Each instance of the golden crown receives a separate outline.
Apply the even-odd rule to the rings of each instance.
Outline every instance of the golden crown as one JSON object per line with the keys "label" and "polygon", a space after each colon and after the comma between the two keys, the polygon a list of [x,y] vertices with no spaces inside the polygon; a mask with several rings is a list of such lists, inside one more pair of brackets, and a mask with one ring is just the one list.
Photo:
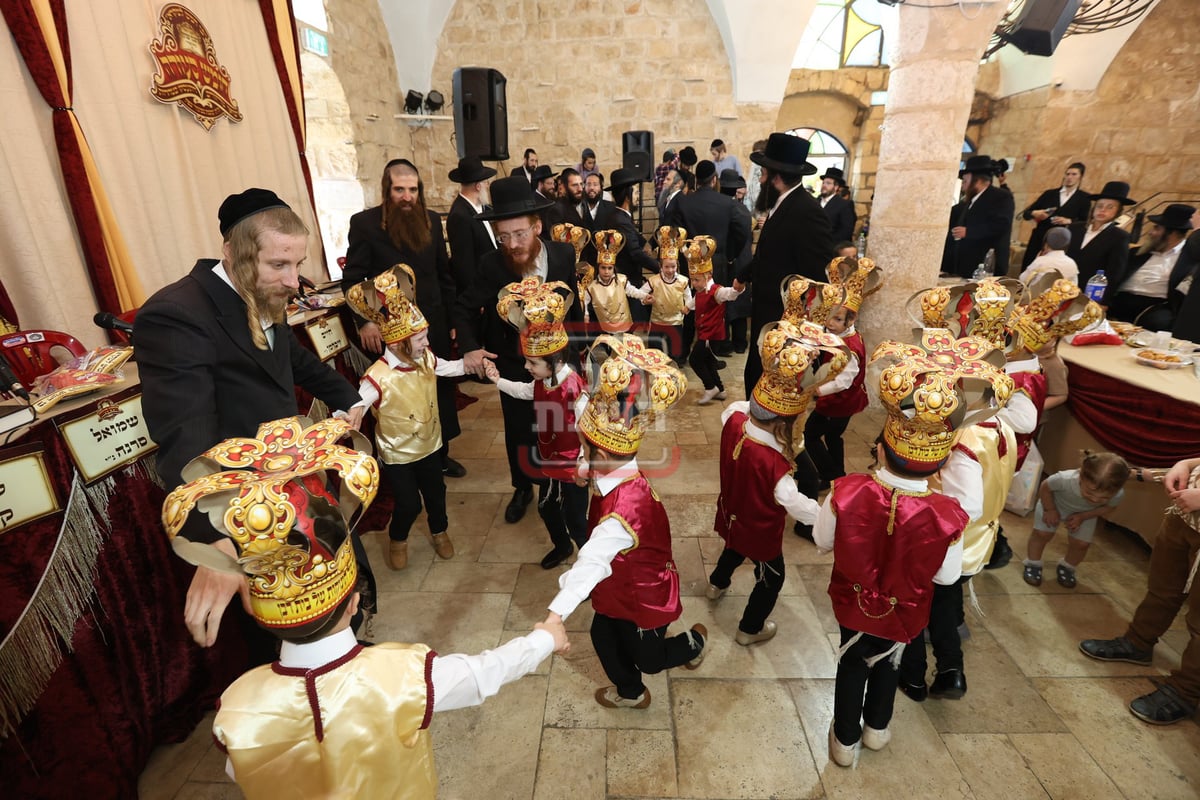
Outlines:
{"label": "golden crown", "polygon": [[384,343],[391,344],[402,341],[427,328],[429,324],[415,302],[415,276],[411,267],[405,264],[398,264],[373,278],[351,286],[345,298],[356,314],[379,326]]}
{"label": "golden crown", "polygon": [[568,285],[560,281],[542,283],[540,278],[533,276],[507,285],[501,290],[496,309],[499,316],[519,331],[522,355],[529,357],[545,357],[562,350],[568,346],[568,337],[563,322],[574,298]]}
{"label": "golden crown", "polygon": [[988,277],[981,280],[952,287],[939,287],[920,291],[911,296],[906,304],[909,315],[920,327],[944,329],[959,337],[980,336],[1002,350],[1006,349],[1008,323],[1016,301],[1024,288],[1016,279]]}
{"label": "golden crown", "polygon": [[701,235],[684,242],[683,251],[687,261],[689,275],[700,275],[713,272],[713,258],[716,253],[716,240],[709,236]]}
{"label": "golden crown", "polygon": [[566,243],[572,245],[575,251],[577,263],[579,261],[583,250],[589,241],[590,235],[588,229],[568,223],[559,223],[552,226],[550,233],[551,239],[556,242]]}
{"label": "golden crown", "polygon": [[861,258],[840,257],[832,260],[826,268],[829,283],[843,287],[845,291],[845,297],[842,303],[846,308],[856,313],[860,310],[863,300],[880,289],[883,279],[882,270],[879,270],[873,260],[865,257]]}
{"label": "golden crown", "polygon": [[597,338],[593,345],[593,352],[607,351],[608,355],[596,372],[595,384],[586,407],[578,422],[579,431],[587,441],[608,452],[620,455],[636,455],[646,431],[658,416],[679,401],[687,390],[687,380],[663,351],[646,347],[638,337],[606,334]]}
{"label": "golden crown", "polygon": [[788,275],[781,281],[780,290],[784,308],[782,316],[783,320],[796,324],[807,320],[823,326],[830,312],[843,303],[845,295],[842,287],[816,281],[797,275]]}
{"label": "golden crown", "polygon": [[684,247],[687,236],[686,229],[676,226],[661,226],[656,233],[656,238],[659,246],[658,253],[659,260],[677,260],[680,249]]}
{"label": "golden crown", "polygon": [[[759,342],[763,373],[752,390],[752,398],[763,408],[779,416],[806,416],[818,388],[823,384],[834,379],[849,363],[849,349],[839,337],[827,333],[817,324],[805,321],[796,324],[783,320],[764,326]],[[829,356],[815,372],[811,367],[824,356]]]}
{"label": "golden crown", "polygon": [[593,242],[597,251],[598,265],[615,266],[618,254],[625,244],[625,236],[617,230],[600,230],[593,233]]}
{"label": "golden crown", "polygon": [[1035,353],[1054,339],[1083,330],[1101,321],[1104,317],[1103,309],[1099,305],[1082,294],[1075,283],[1063,279],[1055,273],[1051,273],[1040,280],[1035,280],[1028,290],[1033,299],[1015,310],[1010,321],[1010,331],[1013,335],[1014,347]]}
{"label": "golden crown", "polygon": [[[314,424],[304,417],[291,417],[262,424],[254,438],[233,438],[220,443],[189,463],[183,470],[184,483],[169,494],[162,508],[162,521],[177,553],[189,561],[225,571],[249,574],[251,612],[263,625],[285,636],[310,636],[355,588],[358,573],[348,530],[374,499],[379,485],[379,469],[367,440],[344,420],[330,418]],[[198,508],[216,529],[233,539],[241,556],[234,561],[214,548],[178,537],[190,513]],[[327,472],[336,472],[341,481],[336,498],[327,490]],[[350,436],[351,448],[337,443]]]}
{"label": "golden crown", "polygon": [[880,399],[888,414],[883,433],[885,445],[915,474],[928,474],[938,469],[950,454],[959,428],[985,420],[1006,404],[1014,389],[1013,380],[1002,371],[1003,353],[981,337],[956,338],[946,329],[925,329],[919,346],[890,341],[882,342],[872,354],[871,363],[887,358],[891,362],[880,374]]}

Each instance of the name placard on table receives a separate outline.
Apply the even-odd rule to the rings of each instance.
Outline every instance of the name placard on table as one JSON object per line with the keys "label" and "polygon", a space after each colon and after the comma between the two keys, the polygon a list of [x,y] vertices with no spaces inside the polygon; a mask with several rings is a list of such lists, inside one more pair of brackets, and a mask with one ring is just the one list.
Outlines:
{"label": "name placard on table", "polygon": [[157,449],[157,445],[150,437],[142,411],[141,392],[135,389],[133,394],[112,396],[102,400],[94,406],[82,410],[78,413],[56,418],[55,422],[85,483],[91,483]]}
{"label": "name placard on table", "polygon": [[6,533],[20,526],[56,512],[60,507],[45,464],[43,451],[40,446],[13,449],[0,460],[0,533]]}
{"label": "name placard on table", "polygon": [[305,329],[313,344],[315,352],[320,360],[326,361],[349,348],[349,341],[346,335],[341,318],[336,314],[328,314],[305,324]]}

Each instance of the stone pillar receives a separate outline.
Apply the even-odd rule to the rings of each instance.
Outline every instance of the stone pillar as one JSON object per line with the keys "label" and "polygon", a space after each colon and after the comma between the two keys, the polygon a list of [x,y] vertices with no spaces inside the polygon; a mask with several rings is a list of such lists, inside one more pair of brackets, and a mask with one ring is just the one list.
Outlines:
{"label": "stone pillar", "polygon": [[956,187],[962,144],[974,95],[981,55],[1007,4],[998,1],[987,5],[963,6],[970,18],[957,7],[934,8],[900,5],[898,40],[894,45],[870,223],[868,254],[886,271],[883,289],[864,303],[863,334],[871,346],[885,339],[910,340],[912,326],[904,310],[905,301],[917,290],[937,283],[943,244]]}

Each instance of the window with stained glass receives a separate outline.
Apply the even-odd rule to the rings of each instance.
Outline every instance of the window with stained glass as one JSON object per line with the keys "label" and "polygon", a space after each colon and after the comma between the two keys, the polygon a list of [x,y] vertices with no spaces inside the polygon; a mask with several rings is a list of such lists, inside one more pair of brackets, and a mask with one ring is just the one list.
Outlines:
{"label": "window with stained glass", "polygon": [[896,20],[888,7],[874,0],[817,0],[808,25],[803,35],[793,64],[793,68],[824,69],[836,69],[843,66],[886,66],[888,62],[884,39]]}

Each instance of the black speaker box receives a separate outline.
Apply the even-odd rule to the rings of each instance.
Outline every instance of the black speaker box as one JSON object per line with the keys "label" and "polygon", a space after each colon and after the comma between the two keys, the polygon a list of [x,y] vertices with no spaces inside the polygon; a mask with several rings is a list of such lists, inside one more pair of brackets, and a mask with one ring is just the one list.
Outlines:
{"label": "black speaker box", "polygon": [[[639,170],[639,174],[643,180],[653,180],[653,159],[654,143],[652,131],[627,131],[622,134],[622,144],[623,164],[624,168]],[[639,156],[631,159],[635,154]],[[639,157],[644,154],[644,158]]]}
{"label": "black speaker box", "polygon": [[497,69],[483,68],[459,68],[454,71],[452,82],[455,134],[458,157],[476,156],[485,161],[501,161],[509,159],[506,95],[506,79]]}
{"label": "black speaker box", "polygon": [[1048,57],[1053,53],[1079,8],[1083,0],[1027,0],[1022,12],[1013,25],[1011,31],[1005,38],[1020,50],[1028,54]]}
{"label": "black speaker box", "polygon": [[641,180],[646,181],[653,180],[653,165],[651,161],[651,157],[649,153],[635,150],[623,153],[623,168],[632,170],[638,175]]}

